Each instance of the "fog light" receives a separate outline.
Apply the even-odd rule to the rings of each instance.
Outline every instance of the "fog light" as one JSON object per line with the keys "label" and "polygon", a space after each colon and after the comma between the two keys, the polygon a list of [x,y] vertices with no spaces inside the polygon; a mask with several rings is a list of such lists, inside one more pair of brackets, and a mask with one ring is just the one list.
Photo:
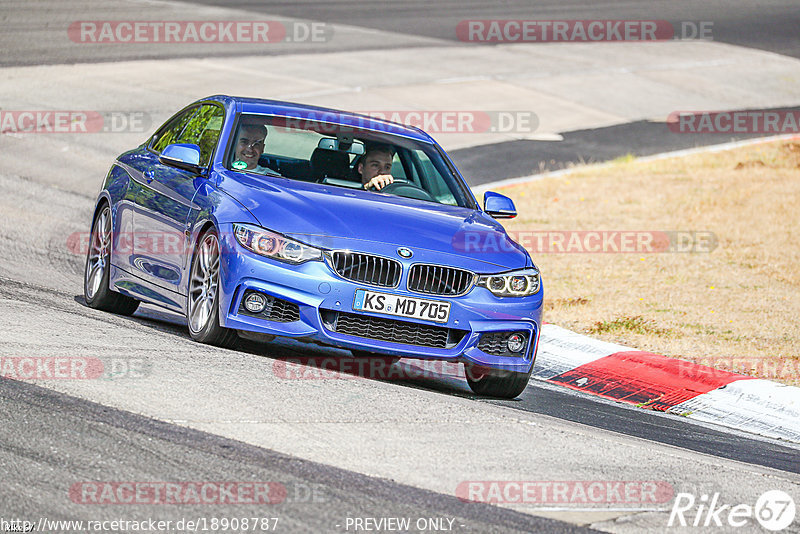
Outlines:
{"label": "fog light", "polygon": [[525,335],[520,333],[512,333],[507,339],[507,347],[509,351],[515,353],[519,353],[523,351],[525,347],[526,339]]}
{"label": "fog light", "polygon": [[252,292],[246,297],[244,302],[244,306],[249,312],[257,314],[262,312],[265,308],[267,303],[267,299],[263,294],[256,292]]}

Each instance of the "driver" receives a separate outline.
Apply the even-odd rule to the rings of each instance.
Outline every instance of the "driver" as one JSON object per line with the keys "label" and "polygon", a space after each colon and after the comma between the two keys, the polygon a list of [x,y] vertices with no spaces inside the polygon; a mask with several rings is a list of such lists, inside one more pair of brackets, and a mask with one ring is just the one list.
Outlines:
{"label": "driver", "polygon": [[391,174],[392,163],[396,149],[390,145],[386,144],[367,144],[365,152],[359,163],[357,170],[360,175],[364,190],[373,187],[378,190],[394,182],[394,178]]}

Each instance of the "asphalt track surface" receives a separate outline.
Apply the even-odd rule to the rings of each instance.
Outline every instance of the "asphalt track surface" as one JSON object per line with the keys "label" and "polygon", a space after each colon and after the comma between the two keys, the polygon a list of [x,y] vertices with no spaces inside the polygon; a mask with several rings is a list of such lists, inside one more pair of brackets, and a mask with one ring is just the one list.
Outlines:
{"label": "asphalt track surface", "polygon": [[229,2],[214,0],[200,0],[194,3],[242,8],[253,11],[299,18],[308,18],[440,39],[457,41],[456,26],[461,20],[492,20],[496,19],[533,20],[664,20],[674,23],[712,21],[714,40],[800,58],[800,42],[796,31],[800,24],[800,7],[791,0],[753,1],[732,2],[725,0],[676,1],[672,0],[637,0],[596,2],[584,0],[511,0],[507,1],[453,0],[436,1],[416,0],[399,2],[390,0],[346,1],[303,0],[291,2],[279,2],[255,0],[236,0]]}
{"label": "asphalt track surface", "polygon": [[[732,431],[726,428],[689,421],[677,415],[639,409],[629,405],[575,392],[569,389],[532,379],[527,389],[516,399],[506,400],[476,397],[463,379],[452,375],[439,378],[423,377],[419,379],[405,378],[393,382],[400,386],[456,396],[556,418],[714,456],[800,474],[799,449],[776,440],[755,437],[746,433]],[[298,361],[310,366],[312,372],[318,370],[326,357],[339,357],[336,353],[319,347],[287,340],[277,340],[266,344],[242,339],[237,349],[247,353]],[[167,331],[179,337],[188,338],[183,318],[170,312],[164,312],[148,306],[139,314],[139,321],[161,331]],[[354,370],[353,375],[369,380],[391,380],[391,371],[380,372],[377,378],[366,373],[359,374]],[[83,296],[77,295],[74,300],[83,304]]]}
{"label": "asphalt track surface", "polygon": [[[191,20],[192,6],[203,5],[303,20],[311,20],[343,24],[370,30],[382,30],[432,40],[458,42],[456,27],[461,20],[503,19],[570,20],[665,20],[672,23],[709,21],[713,23],[713,40],[800,58],[800,41],[797,37],[797,29],[800,25],[800,8],[793,0],[776,0],[731,2],[727,0],[697,0],[677,2],[670,0],[593,2],[585,0],[566,1],[552,0],[532,2],[525,0],[498,1],[454,0],[435,1],[417,0],[400,2],[387,0],[329,1],[196,0],[170,11],[179,19]],[[7,17],[3,45],[6,53],[0,59],[0,65],[28,65],[81,62],[97,62],[135,59],[239,55],[242,51],[218,47],[212,50],[196,47],[166,49],[158,47],[115,47],[65,46],[61,40],[66,25],[76,20],[152,20],[164,15],[164,6],[172,7],[169,2],[138,2],[129,16],[111,3],[94,3],[83,0],[59,1],[45,0],[35,3],[16,0],[6,0],[0,7],[0,12],[13,13],[13,17]],[[373,39],[345,45],[351,49],[380,49],[397,45],[385,40]],[[258,52],[268,54],[295,53],[303,48],[261,47]],[[323,47],[306,49],[313,52],[333,52],[342,50]]]}
{"label": "asphalt track surface", "polygon": [[[287,485],[289,499],[265,515],[279,515],[287,531],[340,531],[344,517],[374,516],[452,517],[464,532],[581,531],[578,527],[497,507],[463,503],[451,496],[300,459],[281,453],[84,400],[32,384],[0,379],[0,413],[4,424],[0,436],[0,463],[6,476],[0,492],[3,513],[63,520],[81,516],[64,496],[75,480],[277,480]],[[502,8],[475,2],[204,2],[275,14],[338,22],[454,41],[453,24],[467,18],[637,18],[679,20],[714,20],[718,40],[800,57],[796,35],[800,20],[795,2],[738,3],[733,7],[727,2],[678,3],[672,2],[538,3],[534,14],[528,2],[502,2]],[[399,383],[398,389],[462,398],[471,402],[542,415],[583,426],[641,438],[644,448],[650,442],[790,473],[800,473],[797,448],[779,443],[597,399],[534,381],[516,401],[476,399],[461,380],[444,379]],[[3,279],[1,297],[33,307],[44,302],[75,316],[95,316],[76,294],[82,262],[61,252],[62,241],[48,235],[36,277],[52,276],[56,282],[68,281],[69,290],[54,291],[41,280]],[[567,133],[566,152],[551,157],[553,169],[578,160],[601,161],[631,152],[644,154],[653,147],[686,148],[689,138],[664,145],[649,123]],[[457,161],[475,171],[478,182],[529,173],[526,160],[500,172],[487,169],[486,154],[523,149],[535,152],[550,145],[521,141],[529,144],[485,147],[453,152]],[[108,317],[109,323],[191,343],[179,317],[146,306],[132,318]],[[304,354],[326,354],[324,349],[292,343],[263,345],[245,341],[239,351],[271,358]],[[69,63],[77,60],[114,61],[115,57],[74,57],[67,50],[45,49],[31,64]],[[175,511],[142,507],[128,514],[128,518],[160,516],[175,520]],[[114,518],[120,513],[118,508],[92,508],[93,519]],[[1,249],[8,258],[26,247],[4,238]],[[218,515],[249,515],[250,508],[218,508]],[[83,221],[82,197],[77,208],[70,208],[69,219]],[[187,516],[206,515],[208,511],[186,507],[180,513]],[[312,505],[308,501],[309,491],[324,496]],[[84,335],[103,337],[102,328]],[[634,140],[647,139],[646,148],[635,145]],[[617,138],[618,146],[604,140]]]}
{"label": "asphalt track surface", "polygon": [[[168,480],[277,482],[285,488],[284,497],[274,504],[255,506],[247,504],[216,506],[216,517],[258,517],[278,518],[278,532],[325,532],[346,531],[347,517],[381,517],[450,518],[455,531],[509,533],[539,531],[562,533],[587,532],[592,530],[484,504],[466,503],[456,498],[298,459],[229,439],[180,427],[71,397],[32,385],[10,380],[0,380],[0,416],[5,421],[0,449],[0,463],[6,470],[0,496],[5,517],[44,517],[50,521],[69,520],[75,517],[64,497],[78,476],[81,483],[113,477],[128,481]],[[165,506],[136,504],[134,512],[125,515],[129,521],[146,519],[177,521],[181,517],[193,518],[209,516],[203,506],[182,506],[178,516]],[[111,520],[119,518],[120,512],[115,506],[95,505],[91,510],[92,520]],[[32,497],[22,502],[20,495]],[[48,474],[43,479],[43,466]]]}
{"label": "asphalt track surface", "polygon": [[[650,411],[576,392],[559,386],[532,380],[526,390],[517,399],[507,400],[476,397],[464,380],[452,375],[433,379],[427,376],[419,379],[407,378],[393,382],[400,386],[457,396],[548,416],[715,456],[800,474],[799,450],[775,440],[754,437],[748,434],[712,425],[699,424],[676,415]],[[317,346],[286,340],[263,343],[241,339],[237,348],[241,352],[297,361],[310,366],[311,370],[324,369],[319,367],[324,358],[341,357],[338,353]],[[180,338],[189,338],[183,318],[175,314],[145,305],[133,320],[162,332],[168,332]],[[391,374],[388,370],[377,377],[355,372],[351,374],[369,380],[391,380]],[[83,297],[77,294],[73,300],[83,305]]]}

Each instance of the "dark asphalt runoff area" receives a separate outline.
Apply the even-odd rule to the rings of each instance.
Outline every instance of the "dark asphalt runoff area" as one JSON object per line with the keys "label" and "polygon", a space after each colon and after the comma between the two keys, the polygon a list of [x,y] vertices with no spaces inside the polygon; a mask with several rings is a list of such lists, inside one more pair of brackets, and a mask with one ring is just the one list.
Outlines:
{"label": "dark asphalt runoff area", "polygon": [[[639,121],[601,128],[563,132],[561,141],[518,140],[448,151],[450,156],[469,185],[475,186],[505,179],[532,175],[564,169],[583,164],[601,163],[628,156],[640,157],[752,139],[763,138],[765,134],[744,134],[740,135],[699,133],[689,134],[671,132],[666,122]],[[800,111],[800,107],[780,108],[780,110]]]}

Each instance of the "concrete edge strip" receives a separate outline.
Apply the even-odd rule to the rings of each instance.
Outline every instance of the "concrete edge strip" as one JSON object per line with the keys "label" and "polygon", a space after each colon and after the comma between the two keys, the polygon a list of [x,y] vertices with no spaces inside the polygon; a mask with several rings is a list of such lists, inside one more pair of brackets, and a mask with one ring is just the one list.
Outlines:
{"label": "concrete edge strip", "polygon": [[[685,149],[635,158],[635,162],[646,162],[705,153],[719,152],[736,148],[775,141],[800,139],[799,134],[787,134],[732,142],[689,149]],[[470,188],[476,196],[488,190],[495,189],[532,182],[548,178],[555,178],[588,169],[604,169],[616,164],[612,161],[607,162],[577,166],[564,169],[526,176],[506,179],[478,185]]]}
{"label": "concrete edge strip", "polygon": [[764,436],[800,443],[800,388],[738,374],[652,353],[639,351],[579,334],[551,324],[544,324],[542,328],[538,354],[532,376],[537,379],[587,393],[649,409],[675,414],[705,422],[713,423]]}

